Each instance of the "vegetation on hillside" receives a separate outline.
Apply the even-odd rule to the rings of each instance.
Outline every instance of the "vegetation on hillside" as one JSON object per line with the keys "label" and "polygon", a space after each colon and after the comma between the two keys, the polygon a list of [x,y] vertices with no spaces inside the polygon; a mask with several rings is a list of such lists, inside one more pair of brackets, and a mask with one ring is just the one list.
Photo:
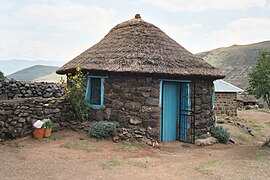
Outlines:
{"label": "vegetation on hillside", "polygon": [[1,70],[0,72],[0,79],[3,79],[4,78],[4,74]]}
{"label": "vegetation on hillside", "polygon": [[264,51],[259,54],[256,66],[255,67],[251,72],[249,75],[250,78],[249,79],[250,86],[248,90],[249,92],[250,93],[254,95],[258,98],[261,98],[261,96],[270,108],[270,51]]}
{"label": "vegetation on hillside", "polygon": [[249,85],[248,79],[249,75],[248,75],[255,66],[256,64],[258,55],[260,51],[270,51],[270,41],[261,42],[247,45],[235,45],[228,47],[220,48],[205,52],[197,54],[198,57],[202,58],[209,63],[214,66],[221,69],[226,76],[225,80],[245,90]]}

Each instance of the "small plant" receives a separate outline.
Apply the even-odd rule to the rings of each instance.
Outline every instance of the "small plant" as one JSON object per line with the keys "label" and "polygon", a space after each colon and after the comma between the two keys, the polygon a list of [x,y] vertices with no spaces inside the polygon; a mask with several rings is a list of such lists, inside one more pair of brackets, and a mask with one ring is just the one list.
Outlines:
{"label": "small plant", "polygon": [[89,144],[83,141],[78,141],[74,142],[68,142],[60,146],[61,147],[67,148],[68,149],[81,150],[89,152],[100,152],[101,150],[97,145],[93,144]]}
{"label": "small plant", "polygon": [[111,169],[113,167],[121,165],[122,162],[116,159],[112,159],[108,161],[107,161],[102,164],[101,165],[103,169]]}
{"label": "small plant", "polygon": [[114,132],[117,127],[119,127],[119,123],[117,122],[100,121],[98,122],[94,122],[89,129],[88,135],[91,137],[98,139],[106,138],[111,137],[114,135]]}
{"label": "small plant", "polygon": [[229,139],[230,135],[227,129],[223,128],[222,126],[216,125],[212,127],[211,127],[210,131],[212,136],[216,138],[220,143],[227,143]]}
{"label": "small plant", "polygon": [[212,174],[218,166],[222,165],[225,162],[222,160],[211,160],[207,162],[196,167],[195,169],[205,174]]}
{"label": "small plant", "polygon": [[53,124],[53,122],[49,119],[43,119],[42,121],[44,122],[43,127],[46,128],[52,128]]}
{"label": "small plant", "polygon": [[119,151],[130,152],[132,153],[138,151],[140,149],[145,149],[149,148],[149,146],[143,143],[138,142],[134,141],[135,142],[123,142],[119,145],[116,147],[112,149],[115,151]]}

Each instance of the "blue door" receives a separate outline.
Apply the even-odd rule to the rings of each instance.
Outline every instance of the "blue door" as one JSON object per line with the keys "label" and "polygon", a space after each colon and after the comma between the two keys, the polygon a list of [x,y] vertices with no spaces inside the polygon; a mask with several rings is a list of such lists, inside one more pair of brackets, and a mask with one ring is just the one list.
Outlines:
{"label": "blue door", "polygon": [[187,142],[188,140],[187,136],[189,132],[187,131],[190,127],[190,125],[188,121],[190,109],[190,83],[172,82],[164,81],[162,87],[162,109],[161,132],[161,141],[173,141],[178,140]]}
{"label": "blue door", "polygon": [[190,128],[190,124],[189,124],[188,120],[190,109],[190,88],[188,83],[184,83],[186,84],[181,84],[180,87],[181,92],[180,95],[180,107],[179,111],[180,117],[179,119],[180,123],[180,128],[179,132],[180,138],[179,136],[180,141],[187,141],[188,129]]}
{"label": "blue door", "polygon": [[178,84],[173,82],[163,82],[163,90],[162,103],[163,107],[162,116],[161,137],[161,141],[175,141],[177,137],[177,131],[178,123],[177,125],[178,113]]}

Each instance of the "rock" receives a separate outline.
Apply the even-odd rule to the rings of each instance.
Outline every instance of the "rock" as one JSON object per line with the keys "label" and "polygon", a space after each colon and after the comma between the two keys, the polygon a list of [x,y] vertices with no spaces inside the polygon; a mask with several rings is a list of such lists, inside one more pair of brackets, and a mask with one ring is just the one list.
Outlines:
{"label": "rock", "polygon": [[51,112],[56,113],[57,113],[61,111],[59,108],[56,108]]}
{"label": "rock", "polygon": [[0,106],[0,116],[3,115],[7,114],[6,113],[6,111],[2,108]]}
{"label": "rock", "polygon": [[263,143],[262,147],[266,147],[270,148],[270,139],[267,139],[265,143]]}
{"label": "rock", "polygon": [[157,98],[148,97],[145,102],[145,105],[154,106],[158,106],[159,104],[159,99]]}
{"label": "rock", "polygon": [[105,108],[104,114],[104,118],[107,120],[109,120],[111,116],[112,110],[111,108],[107,108],[106,110]]}
{"label": "rock", "polygon": [[153,127],[157,127],[158,123],[159,122],[155,119],[145,119],[147,120],[143,120],[142,125],[143,127],[147,128],[148,126]]}
{"label": "rock", "polygon": [[150,97],[150,93],[148,92],[142,92],[142,96],[145,97]]}
{"label": "rock", "polygon": [[129,102],[124,104],[126,105],[124,107],[131,110],[139,110],[142,106],[142,104],[138,102]]}
{"label": "rock", "polygon": [[160,112],[160,107],[156,107],[146,106],[142,106],[141,111],[141,112],[145,113],[143,112],[151,113]]}
{"label": "rock", "polygon": [[153,143],[153,147],[156,148],[160,148],[160,146],[158,142],[156,141],[154,142]]}
{"label": "rock", "polygon": [[233,144],[237,144],[236,143],[232,138],[229,138],[229,142]]}
{"label": "rock", "polygon": [[130,121],[129,119],[130,124],[137,125],[142,123],[142,119],[138,117],[130,117]]}
{"label": "rock", "polygon": [[199,146],[203,146],[212,145],[218,142],[219,141],[215,138],[213,137],[209,137],[205,139],[199,139],[195,140],[195,145]]}
{"label": "rock", "polygon": [[113,142],[118,143],[120,140],[121,139],[117,136],[115,136],[112,138]]}
{"label": "rock", "polygon": [[124,105],[124,103],[117,99],[115,100],[113,100],[111,105],[113,109],[118,110],[122,109],[122,108]]}
{"label": "rock", "polygon": [[26,119],[21,117],[22,118],[19,118],[18,122],[22,123],[26,122]]}
{"label": "rock", "polygon": [[0,94],[0,100],[8,100],[8,96],[5,92],[4,94]]}

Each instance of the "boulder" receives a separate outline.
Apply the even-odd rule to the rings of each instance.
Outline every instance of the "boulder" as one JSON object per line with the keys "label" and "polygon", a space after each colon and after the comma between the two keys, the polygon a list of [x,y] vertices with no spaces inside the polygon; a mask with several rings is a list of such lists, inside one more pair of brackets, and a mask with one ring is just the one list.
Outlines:
{"label": "boulder", "polygon": [[205,139],[199,139],[195,140],[195,145],[200,146],[205,146],[212,145],[218,142],[219,141],[215,138],[213,137],[209,137]]}
{"label": "boulder", "polygon": [[137,125],[142,123],[142,119],[138,117],[133,117],[135,116],[129,118],[131,119],[129,120],[130,124]]}

